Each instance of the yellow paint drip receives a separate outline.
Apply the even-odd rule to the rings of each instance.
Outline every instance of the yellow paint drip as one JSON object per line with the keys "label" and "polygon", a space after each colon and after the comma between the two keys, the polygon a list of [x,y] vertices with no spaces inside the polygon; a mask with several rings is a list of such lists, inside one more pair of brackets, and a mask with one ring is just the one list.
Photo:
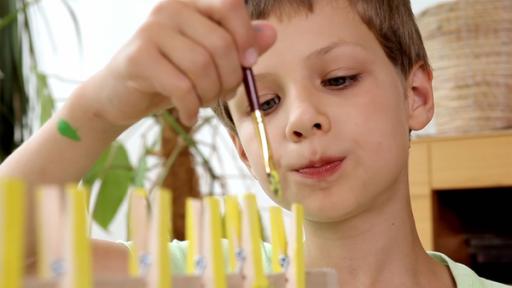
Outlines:
{"label": "yellow paint drip", "polygon": [[248,255],[248,259],[252,260],[253,273],[254,277],[254,281],[251,286],[255,288],[259,288],[268,287],[269,285],[268,279],[265,276],[263,266],[261,250],[261,245],[262,241],[261,234],[261,230],[257,205],[256,198],[254,194],[248,194],[244,196],[245,213],[247,213],[249,228],[249,235],[250,247],[247,248],[250,250],[245,252],[252,255]]}
{"label": "yellow paint drip", "polygon": [[198,247],[199,243],[197,232],[200,227],[195,227],[198,225],[195,223],[199,223],[197,217],[200,217],[200,215],[196,215],[194,212],[195,201],[199,201],[197,199],[189,198],[186,201],[185,237],[188,243],[187,259],[186,266],[186,273],[192,274],[196,272],[196,260],[199,255]]}
{"label": "yellow paint drip", "polygon": [[129,261],[128,265],[129,271],[129,275],[132,277],[136,277],[140,275],[140,270],[138,257],[139,253],[137,248],[134,244],[130,249],[129,254]]}
{"label": "yellow paint drip", "polygon": [[171,263],[168,251],[168,244],[171,237],[171,224],[170,220],[171,216],[171,192],[161,187],[157,192],[160,199],[156,202],[158,206],[156,210],[157,211],[158,225],[157,230],[158,236],[157,241],[158,257],[156,263],[152,263],[152,265],[157,265],[158,281],[157,288],[172,288],[171,273]]}
{"label": "yellow paint drip", "polygon": [[210,231],[211,234],[206,236],[211,245],[211,251],[205,251],[208,253],[212,253],[208,260],[207,265],[211,265],[210,269],[212,269],[213,277],[213,286],[209,287],[220,288],[227,288],[226,276],[225,269],[223,248],[221,241],[222,235],[221,228],[222,230],[219,199],[212,197],[208,197],[204,199],[204,203],[207,213],[207,219]]}
{"label": "yellow paint drip", "polygon": [[283,220],[282,209],[279,207],[272,206],[274,207],[270,207],[270,212],[271,234],[272,256],[272,269],[274,273],[282,272],[281,257],[286,255],[286,241],[284,225]]}
{"label": "yellow paint drip", "polygon": [[[140,252],[137,246],[137,243],[131,243],[133,244],[130,250],[129,257],[129,264],[128,262],[129,273],[131,277],[136,277],[140,275],[141,271],[140,263],[139,262],[139,258]],[[140,199],[146,200],[147,196],[147,191],[143,188],[135,188],[132,192],[131,196],[130,201],[137,201]],[[133,211],[131,211],[133,203],[130,203],[130,216],[128,230],[129,239],[134,240],[135,227],[133,222],[134,220],[132,215]],[[137,232],[140,233],[140,231]]]}
{"label": "yellow paint drip", "polygon": [[294,242],[293,249],[291,257],[291,261],[292,269],[294,270],[296,279],[294,279],[296,284],[295,288],[305,288],[306,279],[305,278],[304,248],[303,230],[304,216],[304,211],[302,206],[298,204],[292,204],[292,211],[293,217],[292,222],[294,226],[291,228],[295,230],[294,237],[295,238],[290,240]]}
{"label": "yellow paint drip", "polygon": [[240,209],[237,198],[233,196],[225,196],[225,225],[226,237],[228,241],[228,256],[229,272],[235,272],[237,268],[237,262],[236,253],[239,248],[240,250],[241,232],[241,228]]}
{"label": "yellow paint drip", "polygon": [[45,191],[40,187],[36,192],[36,225],[35,230],[36,234],[37,256],[37,274],[39,278],[44,279],[49,279],[52,275],[50,267],[47,263],[49,262],[45,247],[44,248],[43,232],[42,230],[43,226],[42,222],[44,218],[42,209],[44,204],[43,201],[45,195],[44,194]]}

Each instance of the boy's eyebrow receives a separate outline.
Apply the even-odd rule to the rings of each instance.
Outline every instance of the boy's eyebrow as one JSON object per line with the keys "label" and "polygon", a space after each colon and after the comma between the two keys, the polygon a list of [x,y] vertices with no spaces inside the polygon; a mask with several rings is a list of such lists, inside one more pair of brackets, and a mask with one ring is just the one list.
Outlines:
{"label": "boy's eyebrow", "polygon": [[[354,47],[361,50],[365,50],[365,48],[359,44],[342,40],[338,40],[332,42],[327,45],[317,49],[311,52],[305,57],[306,59],[311,58],[320,57],[318,56],[323,56],[338,48],[345,46],[350,47]],[[255,72],[254,77],[257,83],[262,82],[270,81],[273,79],[273,75],[270,73],[259,73]]]}
{"label": "boy's eyebrow", "polygon": [[343,46],[349,46],[356,47],[360,49],[364,48],[358,44],[341,40],[337,40],[339,41],[334,41],[325,46],[315,50],[310,53],[305,57],[308,58],[315,58],[313,57],[323,56],[331,52],[331,51]]}
{"label": "boy's eyebrow", "polygon": [[256,80],[256,82],[263,82],[268,81],[272,79],[272,74],[268,73],[255,73],[254,76]]}

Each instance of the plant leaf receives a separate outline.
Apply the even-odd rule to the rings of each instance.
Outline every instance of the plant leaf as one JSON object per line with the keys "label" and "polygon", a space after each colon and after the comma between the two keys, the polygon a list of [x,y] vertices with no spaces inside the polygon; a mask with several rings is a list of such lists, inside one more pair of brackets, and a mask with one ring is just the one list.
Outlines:
{"label": "plant leaf", "polygon": [[61,118],[58,122],[58,130],[61,135],[72,140],[77,142],[81,140],[75,128],[67,121]]}
{"label": "plant leaf", "polygon": [[121,143],[117,141],[113,142],[111,146],[111,150],[112,156],[109,157],[111,161],[107,163],[107,167],[110,169],[115,169],[128,170],[133,171],[133,168],[129,160],[128,153],[125,147],[122,143]]}
{"label": "plant leaf", "polygon": [[126,148],[120,142],[114,142],[100,157],[100,158],[88,174],[90,178],[88,180],[94,182],[92,179],[101,179],[101,185],[98,194],[93,213],[93,219],[102,227],[107,229],[114,216],[115,216],[123,200],[134,177],[134,172],[129,160],[128,154]]}
{"label": "plant leaf", "polygon": [[39,96],[41,97],[40,101],[41,101],[40,105],[41,109],[40,114],[40,124],[41,126],[48,121],[51,116],[52,116],[54,109],[54,101],[53,97],[49,94],[43,94]]}
{"label": "plant leaf", "polygon": [[0,18],[0,30],[4,29],[6,27],[12,23],[16,20],[18,15],[18,11],[15,11],[5,16]]}
{"label": "plant leaf", "polygon": [[[10,13],[6,15],[3,15],[3,17],[0,17],[0,30],[4,29],[6,27],[12,23],[13,23],[13,21],[17,19],[19,13],[27,9],[27,7],[40,1],[41,0],[33,0],[31,1],[23,1],[22,3],[23,5]],[[16,5],[15,4],[10,7],[16,7]],[[8,4],[15,3],[14,1]]]}
{"label": "plant leaf", "polygon": [[138,187],[144,187],[145,178],[148,168],[147,162],[145,157],[142,157],[137,168],[135,172],[134,181],[134,185]]}
{"label": "plant leaf", "polygon": [[[24,30],[19,28],[17,15],[10,24],[5,24],[0,31],[0,68],[3,74],[0,84],[0,124],[0,162],[20,145],[24,141],[26,134],[30,129],[26,116],[28,104],[28,97],[25,88],[26,83],[23,77],[23,64],[21,60],[21,38]],[[19,12],[18,6],[16,0],[9,0],[7,1],[0,1],[0,16],[5,17]],[[8,18],[0,18],[4,20]]]}
{"label": "plant leaf", "polygon": [[107,171],[103,178],[96,202],[94,207],[93,218],[99,225],[105,229],[107,229],[112,220],[116,214],[122,202],[126,195],[133,177],[133,171],[117,169]]}
{"label": "plant leaf", "polygon": [[102,153],[93,166],[82,179],[82,182],[90,187],[92,186],[97,179],[101,179],[108,170],[115,170],[113,169],[121,170],[134,171],[130,163],[127,151],[123,144],[115,140],[106,150],[102,152]]}
{"label": "plant leaf", "polygon": [[111,150],[111,146],[109,146],[100,156],[93,166],[82,179],[82,182],[89,187],[93,187],[92,186],[96,180],[100,177],[102,172],[106,169],[107,160]]}
{"label": "plant leaf", "polygon": [[40,104],[40,124],[41,126],[50,118],[53,113],[54,107],[54,102],[53,98],[49,89],[48,83],[47,76],[41,73],[37,72],[37,94],[39,98]]}

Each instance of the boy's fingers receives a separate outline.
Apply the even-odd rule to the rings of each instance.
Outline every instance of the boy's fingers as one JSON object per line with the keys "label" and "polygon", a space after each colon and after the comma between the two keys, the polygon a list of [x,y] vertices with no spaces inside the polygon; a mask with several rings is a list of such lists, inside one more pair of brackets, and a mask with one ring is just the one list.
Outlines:
{"label": "boy's fingers", "polygon": [[252,25],[255,32],[256,30],[255,37],[255,43],[258,50],[259,55],[264,53],[270,48],[271,48],[277,39],[277,34],[275,28],[269,23],[265,21],[261,21],[253,21]]}
{"label": "boy's fingers", "polygon": [[[256,47],[260,55],[266,52],[275,42],[277,38],[277,34],[275,29],[270,23],[263,21],[253,21],[252,25],[255,32],[255,39]],[[228,101],[236,95],[236,91],[238,87],[238,85],[231,89],[226,93],[224,93],[222,97],[223,101]],[[238,70],[241,71],[240,67],[238,67]]]}
{"label": "boy's fingers", "polygon": [[[175,67],[162,55],[161,58],[151,62],[151,76],[155,90],[164,97],[169,99],[171,104],[176,107],[179,113],[180,119],[183,123],[190,126],[194,124],[196,120],[200,105],[199,98],[196,93],[193,85],[186,75],[185,75]],[[168,107],[160,107],[164,109]]]}
{"label": "boy's fingers", "polygon": [[[238,52],[234,39],[226,30],[210,19],[203,16],[198,11],[188,11],[187,15],[180,15],[180,17],[187,17],[189,24],[181,28],[181,33],[202,47],[211,54],[213,60],[221,83],[221,91],[229,90],[238,86],[241,81],[242,77]],[[202,103],[207,105],[212,103]]]}
{"label": "boy's fingers", "polygon": [[249,15],[243,0],[198,0],[197,2],[198,9],[207,16],[217,22],[229,32],[235,40],[238,48],[240,62],[245,66],[249,67],[256,63],[258,56],[258,51],[254,41],[254,34],[255,32],[251,24]]}
{"label": "boy's fingers", "polygon": [[182,35],[176,34],[171,38],[161,37],[160,42],[160,48],[167,59],[174,64],[176,68],[182,72],[191,82],[195,91],[200,98],[199,99],[201,105],[211,102],[221,91],[221,85],[215,64],[209,52],[199,45]]}
{"label": "boy's fingers", "polygon": [[[190,127],[194,125],[197,120],[198,115],[200,106],[199,96],[194,92],[190,93],[174,93],[172,96],[172,102],[178,111],[181,122],[186,125]],[[189,81],[181,83],[183,91],[188,91],[192,85]]]}

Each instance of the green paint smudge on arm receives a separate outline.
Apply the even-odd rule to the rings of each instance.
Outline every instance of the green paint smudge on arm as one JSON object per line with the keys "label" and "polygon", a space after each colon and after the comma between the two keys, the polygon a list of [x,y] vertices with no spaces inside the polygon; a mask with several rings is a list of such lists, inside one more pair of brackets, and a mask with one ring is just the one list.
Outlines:
{"label": "green paint smudge on arm", "polygon": [[61,135],[74,141],[78,142],[81,140],[76,130],[68,121],[61,119],[58,122],[58,130]]}

